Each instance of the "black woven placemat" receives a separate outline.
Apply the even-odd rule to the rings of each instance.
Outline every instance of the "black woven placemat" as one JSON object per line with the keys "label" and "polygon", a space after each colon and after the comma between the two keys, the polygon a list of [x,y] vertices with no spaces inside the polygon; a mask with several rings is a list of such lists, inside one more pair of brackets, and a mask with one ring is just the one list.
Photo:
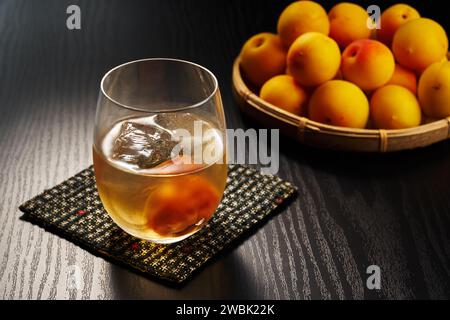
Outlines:
{"label": "black woven placemat", "polygon": [[98,195],[92,166],[82,171],[71,178],[39,195],[20,206],[20,210],[24,212],[23,219],[39,225],[81,246],[95,254],[149,275],[179,283],[187,279],[194,271],[253,226],[262,220],[284,201],[295,193],[295,187],[275,176],[263,175],[256,171],[244,166],[234,165],[229,167],[228,183],[221,203],[213,217],[204,228],[192,236],[178,243],[167,245],[156,244],[138,239],[124,232],[113,222],[104,209]]}

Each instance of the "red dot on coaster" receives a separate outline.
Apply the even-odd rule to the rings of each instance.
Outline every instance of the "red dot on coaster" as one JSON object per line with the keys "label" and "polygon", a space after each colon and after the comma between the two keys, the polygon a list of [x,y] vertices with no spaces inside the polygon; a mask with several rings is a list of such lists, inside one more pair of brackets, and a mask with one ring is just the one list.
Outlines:
{"label": "red dot on coaster", "polygon": [[78,212],[77,210],[77,215],[81,216],[87,213],[86,212],[85,210],[79,210]]}
{"label": "red dot on coaster", "polygon": [[274,201],[278,204],[281,204],[283,202],[283,198],[278,198]]}
{"label": "red dot on coaster", "polygon": [[139,248],[139,244],[136,242],[131,245],[132,250],[137,250]]}

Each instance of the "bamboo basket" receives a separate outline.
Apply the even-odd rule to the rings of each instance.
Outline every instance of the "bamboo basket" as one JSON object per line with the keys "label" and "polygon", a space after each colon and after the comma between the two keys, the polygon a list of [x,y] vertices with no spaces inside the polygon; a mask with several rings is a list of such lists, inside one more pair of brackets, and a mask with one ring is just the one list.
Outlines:
{"label": "bamboo basket", "polygon": [[337,150],[369,152],[390,152],[424,147],[450,138],[450,117],[422,125],[415,128],[396,130],[358,129],[346,128],[323,124],[308,119],[285,111],[263,100],[247,86],[241,74],[240,65],[240,57],[237,57],[233,65],[232,80],[233,94],[242,112],[254,119],[268,128],[277,128],[284,134],[294,138],[304,144],[321,148]]}

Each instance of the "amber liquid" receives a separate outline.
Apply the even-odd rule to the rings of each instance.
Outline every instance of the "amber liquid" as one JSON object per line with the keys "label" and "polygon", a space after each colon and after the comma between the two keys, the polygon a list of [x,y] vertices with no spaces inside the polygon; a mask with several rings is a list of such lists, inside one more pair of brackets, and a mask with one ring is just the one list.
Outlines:
{"label": "amber liquid", "polygon": [[139,238],[159,243],[170,243],[182,240],[196,232],[204,226],[213,214],[220,202],[225,187],[227,175],[227,168],[224,151],[222,160],[209,165],[175,163],[170,160],[149,170],[132,169],[115,161],[111,160],[104,150],[99,150],[94,144],[93,151],[94,168],[99,195],[106,210],[117,225],[130,234]]}

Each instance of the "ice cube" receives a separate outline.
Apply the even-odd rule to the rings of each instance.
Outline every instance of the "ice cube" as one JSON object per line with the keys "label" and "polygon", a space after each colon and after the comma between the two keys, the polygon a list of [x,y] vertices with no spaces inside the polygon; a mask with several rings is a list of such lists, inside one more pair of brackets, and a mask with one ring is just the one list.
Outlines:
{"label": "ice cube", "polygon": [[142,169],[146,169],[154,167],[163,162],[171,158],[171,152],[177,143],[176,141],[172,141],[172,137],[170,133],[162,128],[151,124],[144,124],[128,121],[122,123],[120,131],[113,144],[112,157],[115,160],[124,162],[135,165]]}

